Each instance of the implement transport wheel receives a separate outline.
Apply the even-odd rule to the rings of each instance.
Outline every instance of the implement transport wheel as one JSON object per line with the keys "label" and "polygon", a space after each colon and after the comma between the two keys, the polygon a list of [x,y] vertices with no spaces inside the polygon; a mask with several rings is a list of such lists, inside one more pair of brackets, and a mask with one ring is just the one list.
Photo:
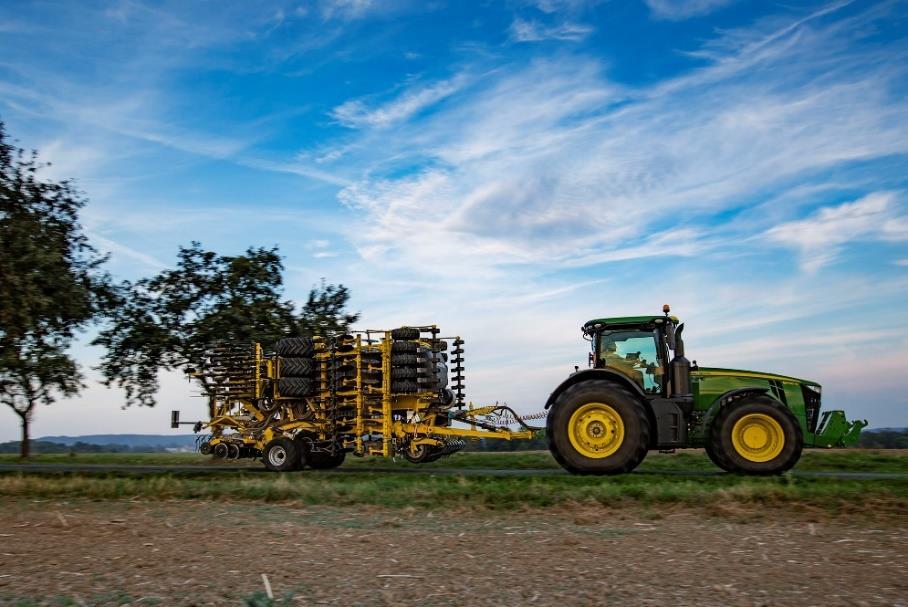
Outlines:
{"label": "implement transport wheel", "polygon": [[333,454],[329,452],[321,451],[309,452],[308,464],[311,468],[316,470],[331,469],[339,467],[345,460],[346,453],[343,451],[338,451]]}
{"label": "implement transport wheel", "polygon": [[792,468],[799,460],[803,446],[803,437],[797,420],[788,408],[769,396],[759,395],[737,401],[724,408],[715,419],[709,439],[710,449],[729,465],[728,470],[753,475],[768,475],[779,474]]}
{"label": "implement transport wheel", "polygon": [[298,469],[300,461],[300,452],[297,443],[288,438],[281,437],[272,440],[266,446],[262,454],[262,458],[266,468],[272,471],[289,471]]}
{"label": "implement transport wheel", "polygon": [[549,448],[558,463],[572,473],[604,475],[630,472],[644,460],[650,441],[650,425],[642,403],[631,393],[618,384],[606,381],[583,381],[566,389],[556,400],[547,417],[547,436]]}

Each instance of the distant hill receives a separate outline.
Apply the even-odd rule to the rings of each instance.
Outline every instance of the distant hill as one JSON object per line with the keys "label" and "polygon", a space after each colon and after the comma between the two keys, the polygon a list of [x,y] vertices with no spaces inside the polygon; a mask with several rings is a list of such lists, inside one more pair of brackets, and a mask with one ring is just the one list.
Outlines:
{"label": "distant hill", "polygon": [[163,449],[168,448],[194,448],[197,436],[193,434],[177,435],[114,434],[98,434],[96,435],[70,436],[46,436],[35,439],[36,441],[60,444],[69,446],[80,443],[99,445],[120,445],[132,448],[142,447]]}

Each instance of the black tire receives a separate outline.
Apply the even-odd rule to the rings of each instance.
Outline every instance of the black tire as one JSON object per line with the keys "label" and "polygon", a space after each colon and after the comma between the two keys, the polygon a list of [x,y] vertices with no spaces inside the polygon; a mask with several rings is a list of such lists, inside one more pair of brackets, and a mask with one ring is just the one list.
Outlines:
{"label": "black tire", "polygon": [[392,366],[409,366],[417,364],[419,357],[415,354],[394,354],[391,358],[391,362]]}
{"label": "black tire", "polygon": [[711,441],[707,441],[705,449],[707,455],[712,462],[718,467],[727,472],[734,472],[735,470],[733,466],[729,462],[725,460],[721,454],[715,452]]}
{"label": "black tire", "polygon": [[227,443],[228,453],[226,459],[232,460],[236,460],[240,458],[241,453],[241,449],[239,445],[235,443]]}
{"label": "black tire", "polygon": [[397,393],[413,393],[418,391],[419,387],[414,381],[408,380],[399,380],[392,383],[391,388],[392,392]]}
{"label": "black tire", "polygon": [[439,352],[443,352],[448,349],[448,345],[446,341],[440,340],[432,342],[432,350]]}
{"label": "black tire", "polygon": [[420,330],[412,327],[403,327],[391,330],[391,337],[396,340],[412,340],[420,338]]}
{"label": "black tire", "polygon": [[313,469],[319,470],[336,468],[344,463],[346,455],[345,451],[339,451],[332,454],[328,452],[319,451],[309,453],[309,466]]}
{"label": "black tire", "polygon": [[310,456],[310,448],[311,442],[302,435],[298,435],[294,438],[294,442],[297,448],[298,457],[295,469],[300,470],[304,469],[309,464]]}
{"label": "black tire", "polygon": [[[613,382],[589,380],[572,385],[559,395],[548,414],[546,434],[549,448],[557,462],[570,472],[580,474],[612,475],[630,472],[642,462],[646,455],[650,441],[650,424],[643,404],[637,397],[622,386]],[[614,452],[604,457],[591,457],[575,449],[570,437],[572,416],[582,408],[593,403],[600,403],[609,406],[619,417],[624,430],[623,437]]]}
{"label": "black tire", "polygon": [[282,378],[278,380],[278,391],[281,396],[290,397],[307,397],[313,395],[316,390],[316,384],[312,379],[306,378]]}
{"label": "black tire", "polygon": [[229,449],[226,443],[219,443],[212,448],[212,452],[215,457],[221,459],[226,459],[229,453]]}
{"label": "black tire", "polygon": [[408,448],[404,452],[404,457],[408,462],[416,464],[428,463],[438,459],[438,449],[430,445],[425,444],[415,447],[415,453]]}
{"label": "black tire", "polygon": [[310,358],[280,358],[280,373],[281,377],[310,377],[315,373],[317,366],[315,362]]}
{"label": "black tire", "polygon": [[[729,470],[751,475],[771,475],[780,474],[792,468],[799,460],[803,447],[803,436],[798,421],[787,407],[769,396],[757,395],[734,401],[722,409],[713,423],[709,437],[710,449],[729,465]],[[735,447],[732,435],[736,424],[747,415],[765,415],[776,422],[782,428],[781,448],[775,456],[766,461],[754,461],[748,458]]]}
{"label": "black tire", "polygon": [[298,469],[300,461],[300,454],[298,443],[288,438],[280,437],[269,442],[263,451],[262,458],[265,466],[268,470],[281,472]]}
{"label": "black tire", "polygon": [[412,379],[417,377],[417,369],[414,367],[395,367],[391,369],[391,375],[392,379]]}
{"label": "black tire", "polygon": [[401,353],[416,353],[418,346],[417,342],[409,341],[398,340],[393,342],[392,347],[392,353],[396,354]]}
{"label": "black tire", "polygon": [[212,452],[212,447],[210,443],[206,441],[200,444],[199,450],[202,455],[210,455]]}
{"label": "black tire", "polygon": [[299,337],[293,337],[291,338],[283,338],[277,341],[274,348],[278,355],[284,357],[311,357],[314,352],[314,343],[311,338]]}
{"label": "black tire", "polygon": [[279,403],[272,398],[267,396],[258,400],[258,409],[263,413],[267,415],[272,413],[279,408]]}

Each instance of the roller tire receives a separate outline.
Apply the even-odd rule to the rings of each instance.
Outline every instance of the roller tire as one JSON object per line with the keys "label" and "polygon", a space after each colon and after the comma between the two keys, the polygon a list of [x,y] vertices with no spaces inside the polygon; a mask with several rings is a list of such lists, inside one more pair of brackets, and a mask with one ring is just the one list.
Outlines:
{"label": "roller tire", "polygon": [[392,379],[413,379],[417,377],[417,369],[414,367],[395,367],[391,369],[391,375]]}
{"label": "roller tire", "polygon": [[[781,474],[791,469],[799,460],[803,447],[803,436],[798,421],[790,410],[783,404],[768,396],[759,395],[747,397],[732,402],[721,410],[712,425],[709,440],[710,444],[708,448],[718,455],[729,466],[727,470],[744,474],[762,476]],[[783,430],[783,445],[780,453],[771,460],[764,462],[755,462],[747,459],[737,452],[731,438],[732,431],[737,421],[749,414],[764,414],[775,420]]]}
{"label": "roller tire", "polygon": [[280,358],[280,371],[281,377],[311,377],[317,369],[317,364],[310,358]]}
{"label": "roller tire", "polygon": [[392,344],[392,353],[396,354],[405,353],[416,353],[418,348],[418,344],[413,341],[396,340]]}
{"label": "roller tire", "polygon": [[[606,381],[586,380],[570,386],[557,397],[547,416],[546,435],[549,449],[558,463],[568,471],[576,474],[607,475],[623,474],[632,471],[645,459],[650,441],[650,425],[644,406],[637,397],[622,386],[613,382]],[[620,417],[624,428],[624,438],[616,452],[603,458],[586,457],[571,444],[569,423],[573,414],[581,407],[589,403],[601,403],[609,405]]]}
{"label": "roller tire", "polygon": [[306,378],[283,378],[278,380],[278,388],[280,396],[293,397],[305,397],[312,396],[316,391],[317,385],[312,379]]}
{"label": "roller tire", "polygon": [[396,340],[412,340],[420,338],[420,330],[412,327],[401,327],[396,329],[391,330],[391,337]]}
{"label": "roller tire", "polygon": [[418,391],[419,387],[417,383],[413,381],[407,380],[400,380],[398,381],[392,382],[391,388],[392,392],[397,393],[414,393]]}
{"label": "roller tire", "polygon": [[411,366],[417,364],[420,358],[415,354],[394,354],[391,358],[391,362],[392,366]]}
{"label": "roller tire", "polygon": [[314,353],[314,342],[311,338],[301,337],[291,337],[289,338],[283,338],[277,341],[274,348],[278,355],[284,357],[311,357]]}
{"label": "roller tire", "polygon": [[282,437],[271,440],[266,446],[262,454],[262,459],[266,468],[271,471],[283,472],[298,469],[301,459],[298,443],[291,439]]}

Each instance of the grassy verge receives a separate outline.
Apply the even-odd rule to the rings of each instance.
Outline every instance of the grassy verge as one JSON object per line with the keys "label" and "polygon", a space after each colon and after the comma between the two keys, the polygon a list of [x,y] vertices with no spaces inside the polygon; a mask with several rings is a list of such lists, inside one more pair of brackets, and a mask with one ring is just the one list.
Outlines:
{"label": "grassy verge", "polygon": [[583,503],[613,507],[679,504],[717,512],[730,508],[799,507],[837,513],[860,512],[901,515],[908,509],[908,481],[869,481],[791,478],[754,478],[726,475],[695,478],[653,475],[629,475],[607,478],[564,476],[522,476],[492,477],[478,476],[347,473],[343,474],[298,473],[279,475],[238,473],[212,476],[173,475],[104,475],[17,473],[0,475],[0,496],[29,498],[148,499],[236,500],[348,506],[364,506],[509,510]]}
{"label": "grassy verge", "polygon": [[[348,457],[344,468],[412,468],[418,466],[424,469],[513,469],[517,470],[554,469],[559,467],[548,452],[481,453],[466,451],[430,464],[418,465],[376,457],[360,458]],[[888,472],[908,473],[908,453],[903,451],[851,449],[847,450],[806,450],[796,469],[807,471]],[[260,468],[261,462],[246,460],[225,462],[195,453],[161,453],[139,454],[102,453],[98,454],[57,454],[37,455],[26,463],[99,464],[166,466],[245,466]],[[673,454],[650,453],[638,470],[652,472],[713,471],[717,470],[701,450],[683,450]],[[0,463],[20,463],[18,456],[1,454]]]}

